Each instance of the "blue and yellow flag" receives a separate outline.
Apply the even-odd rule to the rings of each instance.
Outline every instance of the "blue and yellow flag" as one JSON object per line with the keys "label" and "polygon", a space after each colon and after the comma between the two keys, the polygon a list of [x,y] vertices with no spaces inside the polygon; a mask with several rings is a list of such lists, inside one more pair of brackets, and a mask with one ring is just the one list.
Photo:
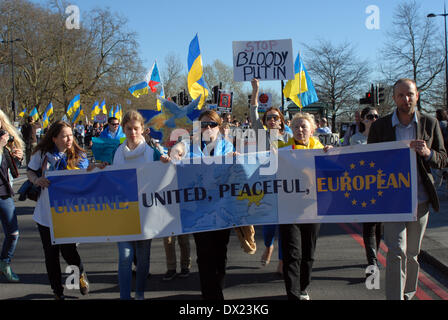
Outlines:
{"label": "blue and yellow flag", "polygon": [[26,107],[22,110],[23,111],[19,113],[18,116],[22,118],[24,118],[26,116],[27,112],[27,108]]}
{"label": "blue and yellow flag", "polygon": [[50,121],[49,120],[48,115],[47,117],[46,113],[44,113],[42,123],[43,129],[47,128],[49,124]]}
{"label": "blue and yellow flag", "polygon": [[201,109],[205,101],[208,96],[209,92],[208,88],[203,76],[203,72],[202,59],[199,45],[198,36],[197,34],[191,42],[189,47],[188,60],[188,89],[189,93],[193,100],[201,96],[198,108]]}
{"label": "blue and yellow flag", "polygon": [[114,112],[114,117],[117,118],[121,123],[122,117],[122,109],[121,105],[117,104]]}
{"label": "blue and yellow flag", "polygon": [[68,109],[67,107],[67,112],[66,112],[69,117],[71,117],[80,107],[80,95],[78,94],[73,98],[69,104]]}
{"label": "blue and yellow flag", "polygon": [[157,111],[161,111],[162,102],[161,101],[159,98],[163,98],[164,100],[165,96],[164,91],[163,84],[161,84],[161,90],[159,94],[159,97],[157,99]]}
{"label": "blue and yellow flag", "polygon": [[96,100],[92,107],[91,112],[91,120],[94,120],[94,117],[99,114],[100,114],[102,110],[100,108],[98,100],[97,102]]}
{"label": "blue and yellow flag", "polygon": [[105,99],[104,98],[100,106],[100,109],[104,115],[107,115],[107,111]]}
{"label": "blue and yellow flag", "polygon": [[78,109],[76,111],[71,122],[76,124],[78,122],[83,120],[83,118],[82,118],[84,114],[82,108],[81,104]]}
{"label": "blue and yellow flag", "polygon": [[142,95],[148,94],[149,92],[148,82],[144,81],[138,84],[133,86],[128,89],[133,96],[137,98],[138,98]]}
{"label": "blue and yellow flag", "polygon": [[50,102],[47,106],[44,112],[44,117],[45,115],[49,118],[47,119],[50,119],[54,112],[52,102]]}
{"label": "blue and yellow flag", "polygon": [[114,108],[115,107],[111,106],[108,114],[108,117],[114,117],[115,112],[114,114]]}
{"label": "blue and yellow flag", "polygon": [[33,121],[37,121],[39,118],[39,114],[37,109],[36,107],[31,111],[29,116],[30,116],[35,120]]}
{"label": "blue and yellow flag", "polygon": [[288,81],[285,86],[283,90],[285,97],[290,99],[300,108],[301,108],[318,101],[318,98],[314,87],[312,82],[300,57],[299,53],[294,64],[295,72],[295,79]]}

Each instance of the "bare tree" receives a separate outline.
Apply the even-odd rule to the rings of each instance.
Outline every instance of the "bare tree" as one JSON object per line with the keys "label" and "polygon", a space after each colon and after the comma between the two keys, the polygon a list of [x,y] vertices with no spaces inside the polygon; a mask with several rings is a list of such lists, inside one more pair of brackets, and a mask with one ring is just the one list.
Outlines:
{"label": "bare tree", "polygon": [[443,45],[438,34],[437,29],[434,25],[432,20],[426,18],[426,14],[420,10],[420,5],[413,1],[401,2],[396,8],[393,20],[393,26],[387,35],[388,39],[385,44],[382,54],[385,61],[382,67],[383,73],[390,84],[392,84],[399,78],[407,77],[413,79],[417,84],[418,89],[421,93],[418,105],[420,111],[422,103],[431,103],[428,98],[435,92],[431,91],[432,87],[437,77],[443,69],[444,61]]}
{"label": "bare tree", "polygon": [[313,80],[320,101],[327,104],[329,114],[332,120],[332,127],[336,129],[336,118],[341,112],[351,111],[357,107],[357,101],[355,98],[366,86],[368,70],[367,61],[359,60],[356,56],[354,47],[346,42],[339,45],[333,45],[330,41],[319,40],[316,46],[311,46],[305,45],[307,52],[305,55],[306,66]]}

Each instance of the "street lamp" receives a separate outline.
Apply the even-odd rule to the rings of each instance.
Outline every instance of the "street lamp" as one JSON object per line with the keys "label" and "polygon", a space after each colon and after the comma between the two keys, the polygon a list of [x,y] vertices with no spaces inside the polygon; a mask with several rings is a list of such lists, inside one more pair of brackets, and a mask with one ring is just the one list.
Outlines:
{"label": "street lamp", "polygon": [[444,13],[442,14],[437,14],[431,13],[427,15],[428,18],[432,18],[438,16],[442,16],[444,17],[444,21],[445,41],[445,88],[446,92],[445,93],[445,108],[448,108],[448,56],[447,37],[447,26],[446,17],[447,19],[446,7],[444,3]]}
{"label": "street lamp", "polygon": [[14,46],[14,42],[21,41],[23,40],[21,39],[12,39],[12,35],[11,38],[11,40],[1,40],[1,43],[10,43],[11,45],[11,58],[12,86],[12,104],[11,102],[13,113],[13,118],[15,123],[16,119],[16,115],[15,100],[15,83],[14,78],[15,80],[14,73],[14,52],[13,48]]}

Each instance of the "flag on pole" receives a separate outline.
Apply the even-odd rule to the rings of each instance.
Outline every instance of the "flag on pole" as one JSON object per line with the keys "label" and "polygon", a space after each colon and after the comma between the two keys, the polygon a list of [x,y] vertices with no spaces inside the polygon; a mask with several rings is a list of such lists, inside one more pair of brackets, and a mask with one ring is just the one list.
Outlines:
{"label": "flag on pole", "polygon": [[149,86],[152,92],[157,92],[157,89],[154,87],[161,82],[159,73],[157,65],[155,61],[151,69],[146,76],[145,79]]}
{"label": "flag on pole", "polygon": [[188,89],[189,93],[193,100],[194,100],[201,96],[200,103],[199,101],[198,109],[201,109],[209,93],[208,88],[203,76],[203,71],[202,60],[197,33],[189,45],[188,60]]}
{"label": "flag on pole", "polygon": [[91,120],[94,120],[94,117],[99,114],[100,114],[102,110],[100,108],[98,100],[97,102],[96,100],[92,107],[91,112]]}
{"label": "flag on pole", "polygon": [[39,114],[37,109],[36,107],[31,111],[29,116],[30,116],[35,120],[33,121],[37,121],[39,118]]}
{"label": "flag on pole", "polygon": [[44,113],[42,123],[43,129],[47,128],[49,124],[49,119],[46,113]]}
{"label": "flag on pole", "polygon": [[300,52],[296,59],[294,67],[295,71],[295,78],[287,82],[283,90],[284,96],[290,99],[300,108],[301,108],[318,101],[318,97],[312,82],[300,57]]}
{"label": "flag on pole", "polygon": [[26,107],[22,110],[23,111],[18,114],[19,117],[24,118],[27,113],[27,108]]}
{"label": "flag on pole", "polygon": [[105,99],[104,98],[100,106],[100,109],[104,115],[107,115],[107,111]]}
{"label": "flag on pole", "polygon": [[148,88],[148,83],[145,81],[131,87],[128,89],[133,96],[137,98],[138,98],[142,95],[148,94],[149,93]]}
{"label": "flag on pole", "polygon": [[161,85],[161,90],[159,94],[159,97],[157,99],[157,111],[161,111],[162,102],[161,101],[159,98],[165,98],[164,90],[163,85],[162,83]]}
{"label": "flag on pole", "polygon": [[71,122],[76,124],[77,122],[82,121],[82,116],[84,115],[81,104],[78,109],[76,111]]}
{"label": "flag on pole", "polygon": [[44,112],[44,118],[46,114],[49,120],[50,119],[54,112],[52,102],[50,102],[47,106]]}
{"label": "flag on pole", "polygon": [[108,117],[114,117],[114,108],[115,107],[111,106],[109,112]]}
{"label": "flag on pole", "polygon": [[71,117],[73,113],[75,113],[80,106],[80,95],[78,94],[73,98],[69,104],[68,109],[67,107],[67,112],[66,112],[69,117]]}

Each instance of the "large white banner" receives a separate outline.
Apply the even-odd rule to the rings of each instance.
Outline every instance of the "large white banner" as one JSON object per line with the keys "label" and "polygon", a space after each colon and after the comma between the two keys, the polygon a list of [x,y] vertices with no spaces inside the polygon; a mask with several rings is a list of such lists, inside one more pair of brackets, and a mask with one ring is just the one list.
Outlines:
{"label": "large white banner", "polygon": [[409,149],[407,141],[335,148],[326,153],[321,150],[279,150],[277,154],[256,153],[235,157],[218,157],[186,160],[178,164],[153,163],[138,167],[112,166],[89,173],[79,170],[47,172],[47,176],[51,183],[50,188],[42,193],[52,222],[52,240],[58,243],[138,240],[251,225],[312,223],[399,221],[415,221],[417,184],[415,152]]}

